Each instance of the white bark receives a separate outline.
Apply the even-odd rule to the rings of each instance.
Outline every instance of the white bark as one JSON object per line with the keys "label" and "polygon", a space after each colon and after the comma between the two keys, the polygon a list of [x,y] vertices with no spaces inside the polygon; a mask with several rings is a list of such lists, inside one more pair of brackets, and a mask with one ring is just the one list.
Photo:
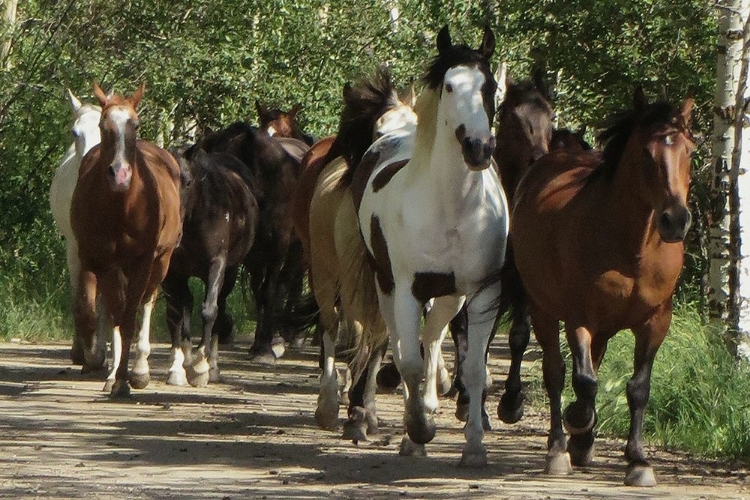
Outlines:
{"label": "white bark", "polygon": [[4,11],[3,14],[3,24],[0,31],[5,32],[5,38],[2,42],[2,46],[0,46],[0,62],[6,70],[11,68],[10,56],[11,44],[13,28],[16,22],[17,14],[17,6],[18,0],[3,0]]}
{"label": "white bark", "polygon": [[[744,199],[750,200],[750,174],[746,174],[750,158],[750,134],[743,132],[747,124],[745,106],[747,95],[747,22],[750,9],[750,0],[722,0],[719,4],[720,13],[719,42],[713,140],[714,174],[712,190],[714,203],[711,218],[709,241],[709,260],[708,285],[709,315],[712,320],[723,325],[730,334],[737,336],[738,354],[744,356],[750,354],[750,311],[746,311],[750,303],[750,233],[746,239],[741,237],[743,231],[750,231],[750,210],[743,211],[741,205]],[[749,243],[742,246],[743,239]]]}

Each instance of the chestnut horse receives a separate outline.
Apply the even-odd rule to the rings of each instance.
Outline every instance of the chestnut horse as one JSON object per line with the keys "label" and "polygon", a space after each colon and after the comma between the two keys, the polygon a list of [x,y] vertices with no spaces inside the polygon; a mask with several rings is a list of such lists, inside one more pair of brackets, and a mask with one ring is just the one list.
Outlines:
{"label": "chestnut horse", "polygon": [[[114,326],[113,345],[119,344],[120,336],[122,347],[111,396],[129,396],[128,375],[128,360],[131,343],[136,333],[136,318],[139,307],[144,304],[144,316],[149,317],[160,284],[166,274],[170,258],[180,236],[180,174],[178,164],[168,152],[136,137],[139,121],[136,109],[142,97],[145,85],[141,85],[130,98],[116,96],[108,97],[95,83],[94,93],[102,107],[101,127],[102,143],[91,150],[83,159],[78,180],[71,203],[71,223],[78,245],[81,267],[78,298],[74,313],[76,330],[84,345],[84,366],[99,366],[103,363],[93,343],[96,326],[95,300],[97,292],[101,293],[106,311]],[[138,339],[138,354],[129,383],[135,388],[144,388],[150,380],[147,358],[150,352],[147,320]]]}
{"label": "chestnut horse", "polygon": [[[608,340],[621,329],[631,329],[635,337],[634,373],[626,388],[631,421],[625,456],[628,462],[625,485],[655,485],[655,477],[643,451],[642,426],[650,389],[650,377],[654,358],[669,329],[672,312],[672,297],[683,262],[685,237],[691,218],[687,203],[690,178],[690,158],[694,145],[689,128],[693,101],[688,97],[677,110],[663,100],[649,105],[640,88],[635,91],[633,109],[620,113],[598,137],[605,145],[603,152],[578,152],[562,149],[544,156],[518,184],[511,232],[518,270],[529,298],[535,335],[543,351],[543,376],[550,402],[551,420],[548,444],[547,473],[569,473],[572,465],[586,465],[591,462],[596,418],[597,371],[604,356]],[[565,366],[559,343],[559,321],[563,321],[573,360],[572,384],[577,399],[562,414],[561,403]],[[566,444],[563,421],[571,436]]]}
{"label": "chestnut horse", "polygon": [[297,114],[301,109],[301,104],[296,104],[287,112],[277,109],[270,108],[261,104],[257,99],[255,104],[259,119],[259,130],[266,133],[270,136],[278,138],[280,137],[293,138],[301,141],[310,146],[315,142],[312,136],[304,132],[296,121]]}

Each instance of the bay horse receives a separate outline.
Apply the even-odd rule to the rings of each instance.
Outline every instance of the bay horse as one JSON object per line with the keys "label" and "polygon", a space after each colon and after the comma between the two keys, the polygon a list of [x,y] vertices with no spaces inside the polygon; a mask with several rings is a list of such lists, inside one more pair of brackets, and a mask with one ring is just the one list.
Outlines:
{"label": "bay horse", "polygon": [[259,120],[259,130],[273,137],[293,138],[301,141],[309,146],[313,145],[315,141],[312,136],[303,131],[296,120],[297,115],[301,109],[301,104],[294,104],[290,110],[286,112],[280,109],[272,108],[261,104],[259,100],[255,100],[255,105]]}
{"label": "bay horse", "polygon": [[[461,375],[469,393],[470,405],[465,434],[467,441],[463,451],[460,466],[480,466],[486,464],[486,451],[482,442],[484,433],[481,415],[481,400],[486,376],[485,353],[497,311],[493,303],[500,293],[500,280],[482,285],[483,280],[502,267],[508,230],[508,208],[499,177],[491,165],[495,139],[491,134],[496,86],[489,63],[495,47],[495,37],[488,27],[478,49],[452,44],[447,25],[437,35],[438,56],[431,63],[423,80],[426,86],[420,93],[415,109],[418,119],[413,149],[405,155],[400,141],[394,141],[374,155],[367,153],[353,175],[352,193],[362,235],[375,273],[379,306],[394,350],[394,360],[404,382],[406,432],[399,449],[402,455],[424,454],[424,445],[434,438],[436,427],[431,413],[437,409],[437,398],[420,390],[422,378],[429,380],[437,367],[441,344],[448,323],[467,302],[468,348]],[[425,354],[424,363],[420,351],[420,325],[424,303],[435,298],[421,333]],[[366,334],[364,344],[373,348],[381,344],[383,339]]]}
{"label": "bay horse", "polygon": [[[684,241],[691,219],[687,203],[693,142],[690,126],[693,99],[687,98],[677,110],[664,100],[649,104],[640,87],[634,93],[633,108],[616,115],[598,138],[605,145],[602,152],[554,151],[538,161],[518,185],[511,231],[518,269],[529,298],[535,335],[543,351],[543,376],[550,403],[551,418],[546,470],[549,474],[571,473],[571,465],[584,466],[591,463],[596,419],[597,372],[605,353],[608,340],[620,330],[629,328],[635,336],[634,373],[626,387],[631,423],[625,454],[628,463],[625,484],[643,486],[656,485],[655,475],[643,451],[642,426],[650,389],[650,377],[654,358],[668,331],[672,313],[672,296],[683,264]],[[577,399],[561,413],[561,393],[564,383],[565,363],[560,351],[558,321],[563,321],[573,360],[572,385]],[[567,444],[563,423],[571,436]]]}
{"label": "bay horse", "polygon": [[[182,176],[181,202],[183,218],[182,237],[172,256],[167,274],[162,284],[167,303],[167,323],[172,339],[172,360],[167,383],[173,385],[191,385],[200,387],[219,380],[218,354],[219,331],[232,331],[233,320],[226,311],[226,299],[234,287],[239,267],[247,255],[254,240],[259,214],[258,206],[252,191],[253,181],[247,166],[235,157],[224,153],[207,153],[196,144],[182,151],[171,151],[180,164]],[[198,276],[204,283],[205,292],[201,313],[203,330],[196,357],[191,356],[190,323],[193,299],[187,280],[192,276]]]}
{"label": "bay horse", "polygon": [[[320,428],[333,429],[337,427],[339,405],[337,373],[335,369],[335,351],[340,321],[346,325],[348,337],[343,343],[352,346],[365,328],[385,329],[378,310],[371,273],[347,273],[348,262],[361,260],[365,252],[350,191],[351,177],[365,152],[391,141],[397,135],[414,135],[416,116],[409,105],[400,100],[388,70],[381,66],[372,79],[364,80],[353,86],[346,84],[343,93],[344,106],[337,135],[314,146],[303,161],[303,168],[295,200],[295,226],[306,250],[310,263],[310,283],[319,307],[322,330],[322,369],[318,401],[315,417]],[[349,392],[348,418],[344,425],[344,437],[356,441],[365,440],[379,429],[375,401],[376,377],[386,346],[381,345],[365,353],[367,373],[356,376],[354,385]]]}
{"label": "bay horse", "polygon": [[[50,189],[50,208],[58,229],[65,239],[66,249],[66,257],[70,280],[71,295],[75,304],[77,294],[80,270],[80,263],[77,244],[72,228],[70,217],[71,200],[78,179],[81,162],[86,153],[102,141],[99,126],[101,115],[101,107],[93,104],[84,104],[68,89],[68,97],[74,116],[74,121],[71,131],[74,139],[54,175]],[[102,360],[102,368],[106,358],[107,338],[100,320],[100,328],[96,335],[96,360]],[[74,335],[70,356],[73,364],[84,365],[83,345],[80,336]],[[91,366],[92,370],[100,366]]]}
{"label": "bay horse", "polygon": [[561,149],[565,149],[581,151],[587,151],[592,149],[591,145],[585,140],[586,127],[584,126],[575,131],[565,128],[555,128],[552,133],[550,140],[549,150],[551,151]]}
{"label": "bay horse", "polygon": [[[144,83],[128,98],[116,95],[107,97],[98,85],[94,83],[94,93],[102,108],[100,127],[103,141],[91,150],[83,159],[71,204],[71,224],[78,246],[81,265],[78,297],[74,313],[77,335],[81,337],[84,347],[85,366],[100,366],[102,361],[93,343],[96,326],[95,300],[97,292],[101,293],[105,308],[113,327],[113,345],[122,345],[121,352],[114,354],[120,360],[110,394],[114,397],[130,395],[130,387],[145,388],[150,380],[147,358],[150,352],[148,323],[159,285],[166,274],[170,258],[180,236],[180,168],[169,153],[151,143],[136,138],[139,120],[136,110],[146,88]],[[145,318],[138,338],[137,357],[131,376],[128,381],[128,360],[131,343],[136,332],[136,315],[141,304]]]}
{"label": "bay horse", "polygon": [[[257,314],[256,333],[250,353],[254,360],[263,363],[273,363],[277,359],[272,347],[277,313],[283,309],[285,288],[297,283],[297,272],[283,273],[285,265],[298,270],[301,264],[289,262],[291,257],[302,259],[301,248],[297,255],[290,255],[290,247],[295,239],[291,215],[292,196],[296,187],[299,165],[274,138],[245,122],[236,122],[223,130],[206,135],[201,142],[201,147],[208,152],[221,152],[234,155],[248,167],[253,180],[253,192],[259,207],[259,217],[255,240],[244,261],[244,268],[249,274]],[[284,277],[290,277],[285,283]]]}

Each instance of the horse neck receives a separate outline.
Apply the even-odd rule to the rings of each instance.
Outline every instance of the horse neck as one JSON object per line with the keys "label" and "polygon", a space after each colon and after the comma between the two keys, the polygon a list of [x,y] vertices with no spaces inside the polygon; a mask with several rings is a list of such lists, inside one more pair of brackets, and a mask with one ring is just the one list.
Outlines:
{"label": "horse neck", "polygon": [[465,163],[460,145],[456,139],[455,131],[448,126],[439,126],[440,123],[445,123],[445,118],[441,116],[440,95],[437,91],[426,89],[420,96],[415,108],[418,118],[414,152],[410,163],[411,181],[434,191],[443,207],[460,206],[468,193],[477,186],[476,180],[482,173],[470,171]]}
{"label": "horse neck", "polygon": [[630,254],[641,255],[649,247],[653,247],[659,244],[661,240],[656,228],[656,218],[654,208],[640,195],[648,191],[648,187],[643,185],[642,178],[638,171],[646,168],[642,162],[641,146],[631,138],[618,162],[617,168],[609,185],[609,192],[606,197],[606,211],[613,223],[615,230],[612,234],[622,239],[621,248]]}

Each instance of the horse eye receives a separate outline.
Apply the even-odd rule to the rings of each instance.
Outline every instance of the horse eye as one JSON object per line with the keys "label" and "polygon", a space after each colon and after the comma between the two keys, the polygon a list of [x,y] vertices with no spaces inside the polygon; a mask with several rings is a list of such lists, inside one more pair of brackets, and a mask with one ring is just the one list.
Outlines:
{"label": "horse eye", "polygon": [[674,144],[673,136],[669,135],[665,137],[664,142],[667,146],[670,146]]}
{"label": "horse eye", "polygon": [[139,129],[140,123],[139,121],[134,121],[136,122],[133,122],[134,129],[137,130]]}
{"label": "horse eye", "polygon": [[77,130],[73,129],[72,131],[71,129],[71,132],[74,138],[78,138],[79,134]]}
{"label": "horse eye", "polygon": [[445,86],[445,91],[449,93],[453,91],[453,86],[449,83],[448,82]]}

